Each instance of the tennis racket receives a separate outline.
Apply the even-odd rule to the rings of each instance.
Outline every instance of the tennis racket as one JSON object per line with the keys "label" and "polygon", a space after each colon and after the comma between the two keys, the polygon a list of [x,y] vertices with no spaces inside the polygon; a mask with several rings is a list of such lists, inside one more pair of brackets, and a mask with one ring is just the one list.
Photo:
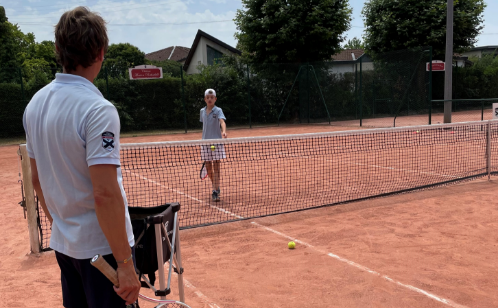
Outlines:
{"label": "tennis racket", "polygon": [[207,178],[208,174],[207,169],[205,165],[205,162],[204,162],[200,171],[200,179],[203,180]]}
{"label": "tennis racket", "polygon": [[[100,254],[93,256],[91,264],[99,270],[117,287],[119,287],[119,283],[117,273],[107,262]],[[146,301],[160,305],[161,307],[172,308],[191,308],[184,303],[178,301],[172,300],[165,300],[152,298],[139,294],[139,298]]]}

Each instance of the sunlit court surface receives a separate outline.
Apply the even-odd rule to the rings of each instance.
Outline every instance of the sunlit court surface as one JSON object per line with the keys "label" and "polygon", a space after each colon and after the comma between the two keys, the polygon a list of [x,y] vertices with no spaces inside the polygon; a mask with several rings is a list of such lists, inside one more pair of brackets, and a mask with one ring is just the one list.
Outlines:
{"label": "sunlit court surface", "polygon": [[[186,303],[195,307],[498,307],[498,262],[497,184],[493,172],[498,171],[497,122],[482,122],[441,126],[351,131],[359,128],[322,125],[290,126],[232,130],[225,144],[227,159],[222,162],[221,201],[210,201],[210,182],[199,179],[200,166],[199,143],[185,141],[201,139],[199,133],[122,138],[124,144],[148,143],[146,151],[142,146],[123,145],[122,164],[125,188],[131,206],[151,206],[177,201],[181,203],[180,219]],[[2,245],[0,298],[6,307],[62,307],[60,271],[52,251],[30,254],[27,224],[17,203],[21,200],[17,146],[2,146],[0,150],[0,182],[3,192],[0,196]],[[168,298],[177,299],[178,289],[173,274],[172,293]],[[257,137],[246,142],[231,142],[230,138]],[[303,137],[289,137],[289,134],[324,133]],[[296,242],[295,249],[288,249],[288,241]],[[175,140],[176,144],[151,144]],[[153,303],[141,303],[141,307],[154,307]],[[152,292],[142,289],[145,295],[152,296]],[[43,245],[47,245],[47,238],[42,238]]]}

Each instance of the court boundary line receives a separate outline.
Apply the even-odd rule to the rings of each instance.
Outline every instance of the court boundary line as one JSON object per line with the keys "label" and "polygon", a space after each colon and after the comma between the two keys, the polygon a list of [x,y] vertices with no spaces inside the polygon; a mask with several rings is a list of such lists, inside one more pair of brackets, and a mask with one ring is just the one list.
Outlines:
{"label": "court boundary line", "polygon": [[[407,289],[426,296],[427,297],[454,308],[470,308],[452,301],[433,294],[422,289],[400,282],[380,273],[370,269],[369,268],[339,256],[335,254],[326,252],[298,239],[292,237],[263,225],[253,221],[252,224],[260,228],[289,239],[308,247],[315,251],[328,256],[357,268],[361,270],[380,277],[385,280]],[[244,220],[245,218],[222,208],[215,206],[198,199],[178,190],[170,188],[162,184],[130,171],[126,170],[125,171],[150,182],[156,185],[161,186],[171,191],[185,196],[202,204],[203,203],[219,211]]]}
{"label": "court boundary line", "polygon": [[361,270],[380,277],[385,280],[418,293],[426,296],[429,298],[454,308],[468,308],[467,306],[461,305],[452,301],[433,294],[422,289],[415,287],[411,285],[400,282],[380,273],[369,268],[332,253],[329,253],[320,249],[316,248],[312,245],[298,239],[292,237],[263,225],[256,222],[252,222],[250,223],[261,229],[266,230],[280,236],[288,239],[305,246],[319,253],[324,254],[354,267]]}

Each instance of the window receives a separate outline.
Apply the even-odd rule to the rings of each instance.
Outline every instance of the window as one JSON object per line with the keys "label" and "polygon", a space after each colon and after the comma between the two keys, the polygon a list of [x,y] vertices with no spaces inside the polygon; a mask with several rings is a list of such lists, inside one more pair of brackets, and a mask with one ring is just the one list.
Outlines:
{"label": "window", "polygon": [[208,65],[212,65],[217,62],[217,60],[222,58],[223,55],[224,54],[219,51],[207,45],[207,63]]}

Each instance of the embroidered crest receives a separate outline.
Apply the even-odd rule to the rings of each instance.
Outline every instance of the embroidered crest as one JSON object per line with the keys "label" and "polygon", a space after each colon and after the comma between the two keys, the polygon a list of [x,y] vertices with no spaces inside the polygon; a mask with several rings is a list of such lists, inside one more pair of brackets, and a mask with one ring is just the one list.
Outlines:
{"label": "embroidered crest", "polygon": [[111,132],[107,131],[102,134],[102,147],[109,152],[112,152],[114,149],[114,134]]}

